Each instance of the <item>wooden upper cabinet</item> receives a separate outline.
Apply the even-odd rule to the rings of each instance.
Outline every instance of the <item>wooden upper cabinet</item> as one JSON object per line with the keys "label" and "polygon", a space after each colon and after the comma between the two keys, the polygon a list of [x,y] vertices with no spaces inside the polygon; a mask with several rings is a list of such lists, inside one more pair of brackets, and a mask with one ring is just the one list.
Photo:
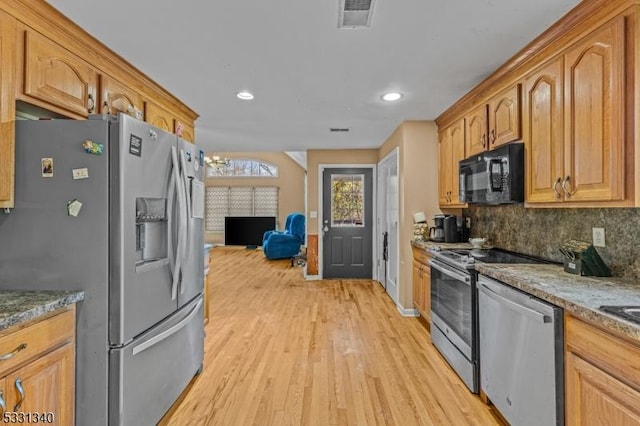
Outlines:
{"label": "wooden upper cabinet", "polygon": [[625,163],[624,159],[625,145],[625,86],[625,17],[618,17],[573,46],[565,55],[565,116],[567,120],[565,130],[565,175],[563,179],[567,199],[574,201],[595,201],[622,200],[624,195]]}
{"label": "wooden upper cabinet", "polygon": [[563,200],[561,182],[564,171],[564,145],[563,58],[559,57],[528,76],[523,83],[523,137],[525,144],[525,173],[526,190],[525,199],[530,203],[541,202],[545,203]]}
{"label": "wooden upper cabinet", "polygon": [[115,114],[121,112],[142,120],[144,119],[144,104],[141,95],[113,78],[105,75],[101,77],[102,100],[101,113],[106,114]]}
{"label": "wooden upper cabinet", "polygon": [[450,126],[451,138],[451,165],[450,169],[451,173],[450,179],[451,183],[450,205],[458,207],[465,207],[466,204],[459,202],[459,162],[465,159],[466,154],[465,149],[465,131],[464,120],[462,119]]}
{"label": "wooden upper cabinet", "polygon": [[184,121],[176,119],[175,122],[175,126],[174,133],[181,137],[184,140],[193,143],[195,142],[194,126],[185,123]]}
{"label": "wooden upper cabinet", "polygon": [[521,139],[520,100],[520,85],[516,85],[495,96],[488,102],[488,123],[489,127],[488,140],[488,148],[492,149],[500,145]]}
{"label": "wooden upper cabinet", "polygon": [[466,128],[465,150],[468,157],[507,143],[520,139],[521,135],[520,85],[514,85],[494,96],[485,104],[480,105],[465,116]]}
{"label": "wooden upper cabinet", "polygon": [[460,119],[447,128],[441,131],[439,135],[439,203],[441,207],[452,208],[463,207],[467,205],[459,202],[459,161],[465,158],[465,119]]}
{"label": "wooden upper cabinet", "polygon": [[156,127],[171,133],[175,132],[174,131],[174,116],[166,110],[150,102],[145,102],[145,121],[151,124]]}
{"label": "wooden upper cabinet", "polygon": [[450,130],[447,128],[439,133],[439,174],[438,172],[439,180],[439,203],[441,206],[449,204],[450,178],[450,169],[452,162],[451,157],[452,153],[450,135]]}
{"label": "wooden upper cabinet", "polygon": [[35,99],[37,104],[46,108],[57,110],[61,109],[82,117],[86,117],[90,114],[98,111],[97,87],[98,83],[98,74],[95,69],[81,59],[47,38],[33,31],[27,30],[25,34],[24,93],[26,100]]}
{"label": "wooden upper cabinet", "polygon": [[465,150],[466,154],[469,156],[485,151],[488,147],[487,126],[487,106],[483,104],[465,116],[466,127]]}
{"label": "wooden upper cabinet", "polygon": [[15,101],[16,67],[12,66],[15,60],[16,52],[16,22],[12,17],[0,11],[0,208],[9,208],[14,206],[14,187],[15,165],[14,157],[15,131]]}

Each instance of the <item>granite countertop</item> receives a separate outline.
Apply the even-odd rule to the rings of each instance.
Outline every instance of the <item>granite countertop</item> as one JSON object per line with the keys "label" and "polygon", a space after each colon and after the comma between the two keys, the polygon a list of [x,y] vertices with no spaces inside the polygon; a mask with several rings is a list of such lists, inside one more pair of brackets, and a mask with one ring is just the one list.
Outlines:
{"label": "granite countertop", "polygon": [[443,250],[466,249],[472,249],[472,244],[463,242],[457,243],[448,243],[428,241],[423,241],[411,240],[411,244],[417,248],[429,251],[441,249]]}
{"label": "granite countertop", "polygon": [[84,299],[84,291],[8,291],[4,290],[0,292],[0,331],[14,325],[34,319],[47,313],[61,308]]}
{"label": "granite countertop", "polygon": [[640,342],[640,325],[601,311],[597,308],[603,305],[635,305],[640,306],[640,283],[634,280],[612,277],[587,277],[575,275],[564,272],[563,267],[558,265],[502,264],[490,264],[476,263],[475,268],[477,272],[503,282],[525,292],[563,308],[574,316],[584,319],[636,341]]}

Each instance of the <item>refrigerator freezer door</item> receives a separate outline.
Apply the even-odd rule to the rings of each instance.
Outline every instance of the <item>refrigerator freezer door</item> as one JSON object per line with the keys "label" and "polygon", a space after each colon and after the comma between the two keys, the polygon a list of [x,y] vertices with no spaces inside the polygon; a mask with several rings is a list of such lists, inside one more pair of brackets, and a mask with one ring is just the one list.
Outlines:
{"label": "refrigerator freezer door", "polygon": [[125,347],[111,350],[109,355],[110,375],[109,406],[109,425],[155,425],[175,401],[202,365],[204,332],[203,325],[203,300],[201,295],[162,323],[135,339]]}
{"label": "refrigerator freezer door", "polygon": [[199,213],[203,211],[204,196],[201,192],[204,172],[203,152],[195,145],[179,139],[179,150],[181,158],[183,183],[187,194],[188,212],[188,233],[187,244],[181,268],[182,277],[178,294],[179,307],[185,305],[196,296],[202,292],[204,284],[204,268],[202,260],[204,256],[204,219]]}
{"label": "refrigerator freezer door", "polygon": [[[76,388],[76,424],[81,425],[94,425],[107,424],[107,331],[109,262],[108,171],[109,157],[108,122],[99,120],[50,120],[44,121],[16,121],[16,205],[10,214],[0,214],[0,289],[55,290],[85,290],[85,299],[77,305]],[[88,140],[105,147],[101,156],[84,152],[83,143]],[[83,204],[76,217],[67,214],[67,203],[75,199]],[[42,177],[42,158],[53,158],[51,177]],[[74,179],[73,170],[86,169],[85,179]]]}
{"label": "refrigerator freezer door", "polygon": [[[111,345],[122,345],[171,314],[177,309],[177,301],[171,298],[170,240],[177,238],[169,227],[172,213],[169,186],[172,168],[171,149],[177,145],[177,137],[120,113],[118,119],[111,124],[111,186],[110,191],[111,203],[111,277],[109,307],[110,311],[109,334]],[[144,258],[151,253],[152,258]]]}

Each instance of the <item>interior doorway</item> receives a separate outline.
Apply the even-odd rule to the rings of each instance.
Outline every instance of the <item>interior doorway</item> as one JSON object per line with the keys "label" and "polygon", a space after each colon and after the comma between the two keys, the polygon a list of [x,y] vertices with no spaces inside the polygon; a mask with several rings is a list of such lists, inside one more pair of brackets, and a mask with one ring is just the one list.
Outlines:
{"label": "interior doorway", "polygon": [[376,263],[378,280],[395,303],[397,304],[399,295],[398,284],[399,256],[399,200],[398,149],[396,148],[378,163],[378,173],[377,198],[378,202],[377,211],[378,222],[376,244],[377,259]]}

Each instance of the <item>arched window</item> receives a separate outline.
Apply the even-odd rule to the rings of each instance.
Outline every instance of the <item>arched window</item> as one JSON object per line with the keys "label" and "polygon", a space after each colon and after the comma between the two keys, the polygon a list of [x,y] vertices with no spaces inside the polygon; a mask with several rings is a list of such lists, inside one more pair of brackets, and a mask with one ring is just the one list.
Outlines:
{"label": "arched window", "polygon": [[264,177],[268,178],[273,177],[278,177],[278,166],[260,160],[248,159],[231,159],[225,164],[216,164],[210,165],[207,169],[207,177]]}

